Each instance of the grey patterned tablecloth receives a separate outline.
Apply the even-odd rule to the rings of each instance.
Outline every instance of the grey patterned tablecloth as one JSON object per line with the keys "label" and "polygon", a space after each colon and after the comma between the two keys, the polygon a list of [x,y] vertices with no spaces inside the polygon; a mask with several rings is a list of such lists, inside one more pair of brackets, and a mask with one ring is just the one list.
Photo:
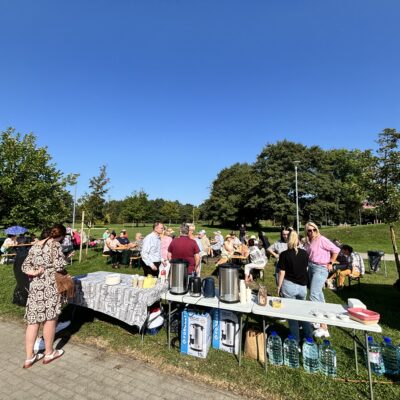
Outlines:
{"label": "grey patterned tablecloth", "polygon": [[104,283],[107,275],[116,273],[100,271],[81,275],[75,276],[75,297],[70,302],[74,304],[98,311],[120,320],[130,325],[136,325],[141,329],[146,321],[148,311],[148,307],[160,299],[162,294],[168,290],[168,285],[159,283],[154,288],[146,289],[132,288],[132,275],[124,274],[118,274],[122,277],[120,285],[108,285]]}

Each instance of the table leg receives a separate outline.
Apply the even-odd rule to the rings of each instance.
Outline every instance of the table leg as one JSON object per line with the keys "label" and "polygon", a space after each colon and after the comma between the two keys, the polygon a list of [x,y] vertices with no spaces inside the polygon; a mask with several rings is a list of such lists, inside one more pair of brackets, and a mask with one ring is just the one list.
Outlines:
{"label": "table leg", "polygon": [[368,339],[368,334],[369,333],[365,332],[365,340],[367,359],[368,373],[369,385],[370,395],[370,399],[373,400],[373,393],[372,378],[370,362],[369,346]]}
{"label": "table leg", "polygon": [[170,334],[171,316],[171,303],[172,302],[168,301],[168,324],[167,335],[168,345],[168,349],[170,349]]}
{"label": "table leg", "polygon": [[267,372],[267,356],[266,339],[266,334],[265,317],[263,317],[263,339],[264,357],[264,364],[265,372]]}
{"label": "table leg", "polygon": [[242,323],[243,325],[243,318],[241,313],[240,316],[240,323],[239,340],[239,366],[241,366],[241,362],[242,344],[242,334],[243,328]]}
{"label": "table leg", "polygon": [[353,330],[353,340],[354,354],[356,369],[356,375],[360,374],[359,373],[358,362],[357,343],[355,339],[355,330]]}

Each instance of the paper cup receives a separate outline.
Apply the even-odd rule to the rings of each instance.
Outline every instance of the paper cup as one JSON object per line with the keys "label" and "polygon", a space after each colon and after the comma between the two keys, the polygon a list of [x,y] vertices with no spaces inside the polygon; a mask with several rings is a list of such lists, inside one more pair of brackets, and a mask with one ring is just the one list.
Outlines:
{"label": "paper cup", "polygon": [[146,279],[142,276],[139,276],[138,279],[138,286],[139,288],[143,288],[144,279]]}

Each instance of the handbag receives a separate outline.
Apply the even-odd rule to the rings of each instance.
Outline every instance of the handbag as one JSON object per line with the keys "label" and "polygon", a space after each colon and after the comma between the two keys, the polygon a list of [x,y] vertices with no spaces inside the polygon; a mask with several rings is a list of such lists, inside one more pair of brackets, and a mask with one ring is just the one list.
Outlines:
{"label": "handbag", "polygon": [[69,298],[73,298],[75,294],[75,286],[74,281],[70,275],[65,271],[61,271],[63,272],[56,272],[55,275],[55,279],[58,293],[61,295],[65,295]]}
{"label": "handbag", "polygon": [[248,357],[259,361],[264,363],[265,357],[265,347],[264,334],[258,330],[250,329],[246,331],[245,344],[244,354]]}

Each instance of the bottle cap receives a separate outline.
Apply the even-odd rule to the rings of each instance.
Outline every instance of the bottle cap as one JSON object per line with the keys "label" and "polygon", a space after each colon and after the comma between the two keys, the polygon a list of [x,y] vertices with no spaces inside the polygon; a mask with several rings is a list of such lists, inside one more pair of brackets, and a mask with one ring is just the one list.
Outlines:
{"label": "bottle cap", "polygon": [[368,341],[371,342],[373,341],[373,337],[372,336],[368,336]]}
{"label": "bottle cap", "polygon": [[291,334],[289,334],[288,337],[289,340],[293,340],[294,338],[295,337]]}
{"label": "bottle cap", "polygon": [[311,344],[312,342],[313,344],[313,339],[309,337],[307,337],[306,340],[306,342]]}
{"label": "bottle cap", "polygon": [[277,332],[276,331],[272,331],[271,334],[271,336],[277,336]]}
{"label": "bottle cap", "polygon": [[323,341],[325,345],[330,346],[330,341],[329,340],[325,340]]}
{"label": "bottle cap", "polygon": [[391,339],[388,337],[384,337],[384,342],[390,344],[391,343]]}

